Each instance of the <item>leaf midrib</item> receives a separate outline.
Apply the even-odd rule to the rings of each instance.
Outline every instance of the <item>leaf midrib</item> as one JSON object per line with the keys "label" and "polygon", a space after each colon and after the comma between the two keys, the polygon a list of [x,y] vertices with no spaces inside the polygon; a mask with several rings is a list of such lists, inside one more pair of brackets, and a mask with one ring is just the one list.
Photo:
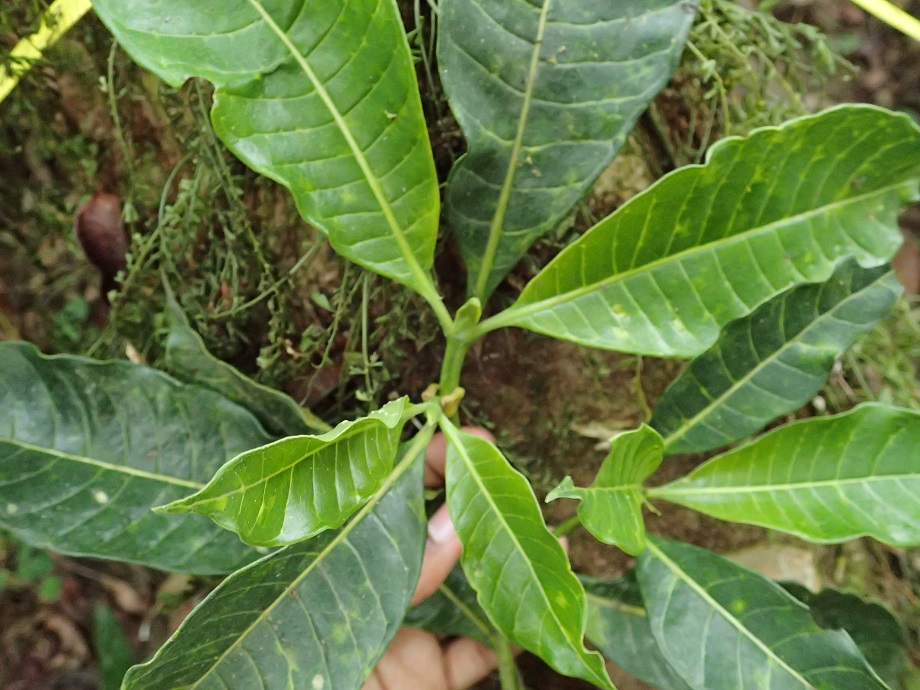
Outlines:
{"label": "leaf midrib", "polygon": [[[480,324],[476,334],[484,333],[506,326],[517,325],[526,318],[617,283],[671,262],[681,262],[692,255],[746,241],[785,225],[798,222],[879,196],[884,196],[905,185],[909,181],[900,181],[864,194],[854,196],[740,232],[727,238],[723,238],[701,245],[697,245],[684,250],[610,276],[606,278],[537,302],[525,303],[519,306],[514,305]],[[577,243],[569,246],[566,251],[578,246]],[[539,275],[545,275],[545,271],[551,268],[551,264]]]}
{"label": "leaf midrib", "polygon": [[710,595],[708,591],[687,574],[683,569],[654,544],[652,540],[648,540],[647,545],[648,550],[657,558],[673,573],[675,577],[681,580],[714,609],[731,625],[752,642],[768,657],[802,683],[803,687],[809,690],[817,690],[801,673],[791,667],[761,640],[750,631],[732,614]]}
{"label": "leaf midrib", "polygon": [[798,483],[789,483],[751,486],[747,485],[736,485],[712,487],[695,487],[668,489],[667,486],[649,489],[647,493],[651,496],[667,499],[671,496],[712,495],[731,493],[735,494],[758,493],[780,491],[793,491],[816,488],[838,487],[843,485],[864,484],[878,482],[920,479],[920,474],[891,474],[887,475],[875,475],[864,477],[823,480],[809,480]]}
{"label": "leaf midrib", "polygon": [[647,619],[648,617],[646,610],[638,606],[627,604],[620,601],[586,592],[586,596],[587,600],[592,601],[595,606],[625,613],[625,614]]}
{"label": "leaf midrib", "polygon": [[424,292],[432,292],[434,288],[428,275],[418,262],[379,182],[338,108],[323,84],[285,31],[279,26],[265,9],[260,0],[246,0],[256,10],[268,26],[279,38],[310,81],[318,95],[332,116],[339,130],[356,160],[378,204],[416,283],[416,288]]}
{"label": "leaf midrib", "polygon": [[114,472],[197,490],[204,488],[203,484],[166,475],[159,474],[127,466],[121,466],[86,456],[77,455],[13,439],[3,438],[0,443],[7,443],[35,453],[53,456],[62,460],[88,465]]}
{"label": "leaf midrib", "polygon": [[[512,542],[523,559],[535,582],[539,583],[538,589],[552,618],[555,622],[572,650],[581,659],[583,651],[577,648],[567,633],[567,628],[563,625],[549,599],[542,583],[532,565],[531,561],[514,532],[495,503],[492,496],[482,481],[470,456],[458,435],[458,430],[445,420],[443,427],[458,453],[463,460],[469,475],[480,489],[482,495],[510,537]],[[586,662],[585,666],[603,687],[610,687],[610,684],[600,677]]]}
{"label": "leaf midrib", "polygon": [[[297,459],[287,464],[283,467],[261,478],[254,482],[229,491],[224,491],[213,496],[207,496],[196,499],[195,495],[182,500],[182,505],[194,505],[210,503],[251,491],[273,480],[278,476],[286,473],[324,451],[362,432],[373,432],[373,424],[361,424],[361,422],[375,422],[392,431],[394,429],[378,418],[365,418],[355,421],[339,435],[308,452],[303,454]],[[271,446],[283,444],[290,439],[283,439],[275,443],[246,453],[245,457],[249,457],[254,453],[260,452],[265,453]],[[235,469],[232,462],[226,468],[228,474]],[[201,491],[207,490],[206,485]],[[215,477],[215,481],[221,477]]]}
{"label": "leaf midrib", "polygon": [[485,621],[470,607],[464,602],[462,598],[458,595],[444,582],[437,590],[456,607],[462,615],[478,628],[488,639],[495,640],[495,632],[486,621]]}
{"label": "leaf midrib", "polygon": [[485,303],[487,289],[503,229],[505,217],[510,201],[513,184],[519,167],[519,157],[521,152],[534,91],[537,70],[548,18],[548,13],[552,0],[543,0],[541,11],[525,84],[524,97],[510,156],[508,166],[494,214],[490,226],[489,235],[478,275],[475,295]]}
{"label": "leaf midrib", "polygon": [[[888,272],[856,292],[851,293],[843,300],[834,305],[831,309],[822,313],[814,320],[809,323],[790,340],[788,340],[762,360],[755,367],[742,377],[734,381],[732,385],[691,418],[688,418],[664,439],[665,450],[683,437],[698,424],[700,420],[708,416],[770,364],[778,360],[780,356],[796,345],[803,345],[802,340],[818,326],[834,316],[842,308],[853,300],[863,296],[866,292],[873,289],[892,276],[892,272]],[[836,356],[838,352],[837,348],[821,347],[814,347],[813,349],[830,352]]]}

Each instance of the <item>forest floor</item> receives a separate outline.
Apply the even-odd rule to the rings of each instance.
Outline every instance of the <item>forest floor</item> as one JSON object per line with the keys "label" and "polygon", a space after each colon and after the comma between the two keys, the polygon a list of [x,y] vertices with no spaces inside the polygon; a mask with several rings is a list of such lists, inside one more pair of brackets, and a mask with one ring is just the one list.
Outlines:
{"label": "forest floor", "polygon": [[[219,147],[207,121],[208,88],[196,82],[175,92],[133,65],[95,18],[86,18],[58,44],[0,107],[0,339],[30,339],[45,351],[123,357],[129,344],[133,357],[156,365],[162,353],[162,269],[211,350],[267,384],[282,388],[329,420],[362,413],[396,391],[417,397],[436,376],[440,347],[434,322],[415,297],[335,258],[318,234],[301,222],[285,190],[248,172]],[[724,133],[739,133],[835,102],[866,101],[920,115],[920,48],[843,0],[791,0],[773,10],[783,21],[816,23],[828,36],[827,45],[851,63],[836,62],[806,33],[743,25],[727,41],[701,19],[690,38],[701,55],[717,61],[720,79],[707,72],[706,62],[691,54],[572,220],[538,245],[499,291],[495,301],[509,303],[530,276],[570,239],[672,168],[699,160],[708,142]],[[34,551],[0,534],[0,689],[110,688],[120,660],[143,660],[165,639],[217,581]],[[646,420],[656,400],[680,369],[681,363],[592,351],[518,331],[501,331],[474,347],[464,374],[466,421],[487,426],[541,495],[567,474],[582,483],[590,480],[604,456],[597,442]],[[669,506],[648,517],[649,530],[730,554],[777,577],[846,588],[884,600],[909,625],[914,663],[920,666],[920,551],[892,549],[868,540],[821,548]],[[920,409],[920,306],[910,298],[846,357],[826,388],[799,416],[845,409],[863,400],[880,399]],[[85,259],[72,234],[76,210],[97,191],[118,196],[135,241],[118,293],[110,306],[102,296],[99,273]],[[420,70],[434,149],[442,175],[463,149],[461,137],[437,88]],[[599,576],[619,575],[632,564],[627,556],[575,531],[569,551],[576,570]],[[898,262],[902,279],[913,297],[920,286],[920,256],[911,238],[920,234],[920,207],[902,219],[908,243]],[[442,245],[436,265],[448,301],[455,307],[463,294],[460,264],[452,245]],[[0,55],[33,27],[33,11],[0,9]],[[530,687],[551,690],[587,686],[555,676],[531,658],[523,664]],[[654,480],[662,482],[685,473],[702,459],[687,456],[668,463]],[[725,1],[702,5],[715,24],[728,21]],[[568,517],[572,506],[564,502],[549,506],[550,524]],[[720,88],[736,106],[729,118],[716,112]],[[646,687],[617,675],[620,690]],[[920,17],[920,0],[907,8]],[[784,87],[803,96],[787,100]]]}

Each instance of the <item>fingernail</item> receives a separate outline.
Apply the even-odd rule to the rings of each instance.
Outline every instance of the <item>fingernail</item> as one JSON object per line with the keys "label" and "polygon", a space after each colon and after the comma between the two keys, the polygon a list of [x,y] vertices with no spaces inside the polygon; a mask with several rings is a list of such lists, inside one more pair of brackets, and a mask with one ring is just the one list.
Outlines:
{"label": "fingernail", "polygon": [[456,536],[456,532],[447,509],[446,505],[440,508],[429,518],[428,525],[428,532],[430,540],[438,544],[443,544],[453,540]]}

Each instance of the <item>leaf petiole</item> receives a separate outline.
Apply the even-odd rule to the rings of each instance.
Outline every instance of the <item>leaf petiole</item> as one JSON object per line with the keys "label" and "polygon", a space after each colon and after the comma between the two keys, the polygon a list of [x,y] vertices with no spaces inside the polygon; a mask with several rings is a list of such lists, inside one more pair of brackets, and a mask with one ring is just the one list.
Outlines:
{"label": "leaf petiole", "polygon": [[502,690],[524,690],[524,686],[516,663],[513,650],[508,640],[496,634],[495,650],[498,657],[499,673],[500,681]]}
{"label": "leaf petiole", "polygon": [[575,514],[551,529],[554,536],[560,538],[570,533],[581,526],[581,519],[579,515]]}

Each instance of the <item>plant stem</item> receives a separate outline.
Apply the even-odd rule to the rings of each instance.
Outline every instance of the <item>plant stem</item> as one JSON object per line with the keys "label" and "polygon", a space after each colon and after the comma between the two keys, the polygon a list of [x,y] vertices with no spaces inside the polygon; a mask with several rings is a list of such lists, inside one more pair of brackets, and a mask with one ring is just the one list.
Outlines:
{"label": "plant stem", "polygon": [[452,334],[447,334],[447,344],[442,364],[439,386],[441,396],[448,395],[459,387],[462,368],[466,354],[470,345],[470,341]]}
{"label": "plant stem", "polygon": [[581,518],[576,514],[560,523],[560,524],[552,528],[552,532],[555,537],[559,538],[568,534],[581,525]]}
{"label": "plant stem", "polygon": [[365,390],[368,397],[368,402],[373,410],[374,405],[373,394],[373,383],[371,375],[371,368],[368,339],[369,339],[369,311],[370,289],[370,272],[365,272],[363,276],[361,318],[361,341],[365,386]]}
{"label": "plant stem", "polygon": [[135,156],[132,144],[126,135],[118,108],[118,96],[115,81],[115,59],[118,52],[118,41],[113,41],[107,60],[107,76],[106,87],[110,112],[113,122],[117,141],[121,152],[127,175],[128,188],[127,201],[123,206],[122,214],[124,222],[130,224],[137,220],[137,212],[132,212],[130,216],[127,211],[134,208],[134,202],[136,186],[136,173],[134,165]]}
{"label": "plant stem", "polygon": [[513,651],[509,642],[504,637],[498,636],[495,649],[498,657],[500,683],[502,690],[523,690],[523,684],[521,680],[515,660]]}

